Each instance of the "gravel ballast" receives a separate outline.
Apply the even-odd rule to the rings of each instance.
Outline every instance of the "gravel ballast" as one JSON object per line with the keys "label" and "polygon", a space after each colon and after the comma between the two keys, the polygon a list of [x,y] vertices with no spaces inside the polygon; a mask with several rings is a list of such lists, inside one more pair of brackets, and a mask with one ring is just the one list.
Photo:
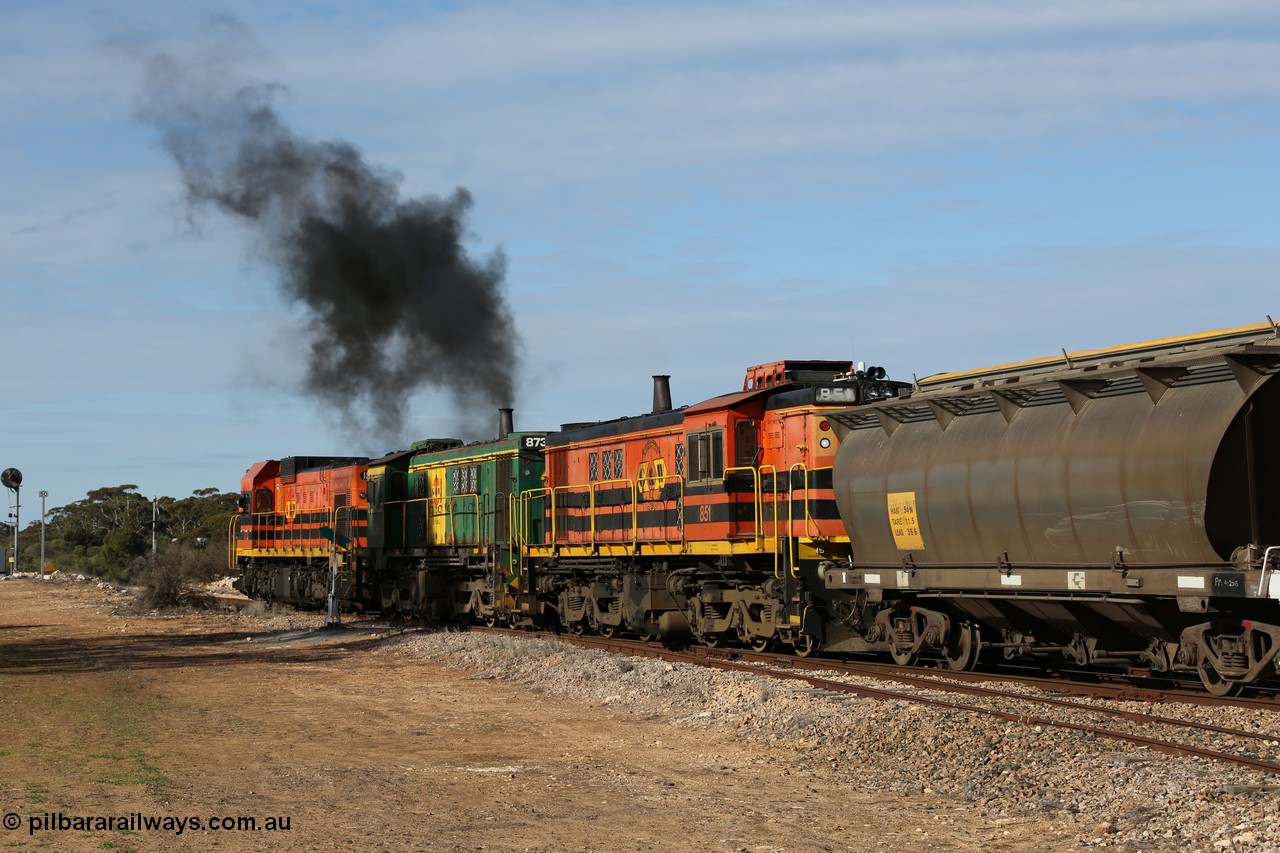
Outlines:
{"label": "gravel ballast", "polygon": [[[827,767],[839,784],[968,803],[993,824],[1034,818],[1083,846],[1141,850],[1280,850],[1280,777],[1205,760],[1173,757],[1109,739],[1058,728],[1003,721],[969,711],[930,707],[899,700],[866,699],[757,676],[582,649],[553,641],[464,632],[409,633],[387,640],[388,649],[471,673],[471,677],[508,680],[536,691],[592,703],[615,713],[662,720],[680,728],[712,730],[791,751],[793,767]],[[1273,712],[1177,705],[1095,703],[1277,736],[1277,740],[1234,743],[1223,735],[1201,733],[1200,746],[1280,760],[1280,717]],[[1026,713],[1097,724],[1088,710],[1051,711],[1028,705]],[[1157,738],[1186,739],[1186,733],[1152,732]],[[1133,726],[1106,719],[1105,727],[1133,731]],[[999,701],[961,697],[965,704]]]}

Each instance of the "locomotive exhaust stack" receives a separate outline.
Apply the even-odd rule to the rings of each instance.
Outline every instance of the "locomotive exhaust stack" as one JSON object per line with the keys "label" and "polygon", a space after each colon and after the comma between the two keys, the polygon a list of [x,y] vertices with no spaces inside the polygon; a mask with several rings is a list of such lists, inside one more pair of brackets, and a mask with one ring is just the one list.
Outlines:
{"label": "locomotive exhaust stack", "polygon": [[506,439],[514,430],[513,421],[513,408],[499,408],[499,427],[498,440]]}
{"label": "locomotive exhaust stack", "polygon": [[653,375],[653,414],[671,411],[672,407],[672,400],[669,381],[670,375]]}

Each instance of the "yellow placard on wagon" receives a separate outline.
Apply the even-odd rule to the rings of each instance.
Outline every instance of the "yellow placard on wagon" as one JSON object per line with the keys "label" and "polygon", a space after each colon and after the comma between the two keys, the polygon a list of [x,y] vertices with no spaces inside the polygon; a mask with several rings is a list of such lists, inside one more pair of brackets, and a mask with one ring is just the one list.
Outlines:
{"label": "yellow placard on wagon", "polygon": [[925,550],[918,518],[915,491],[888,493],[887,498],[888,517],[894,541],[898,550]]}

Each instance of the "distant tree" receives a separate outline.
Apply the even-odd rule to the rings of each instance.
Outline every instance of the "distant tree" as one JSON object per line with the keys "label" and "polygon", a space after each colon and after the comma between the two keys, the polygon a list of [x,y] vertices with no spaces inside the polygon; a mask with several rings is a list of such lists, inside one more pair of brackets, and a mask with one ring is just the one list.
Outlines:
{"label": "distant tree", "polygon": [[135,560],[148,552],[149,542],[142,532],[132,527],[119,527],[108,531],[98,555],[102,565],[102,574],[110,577],[129,578]]}
{"label": "distant tree", "polygon": [[[152,538],[152,498],[139,494],[134,484],[93,489],[81,500],[49,510],[46,520],[46,559],[60,570],[130,580],[139,568],[139,558],[150,553]],[[236,508],[236,493],[221,493],[217,488],[204,488],[183,499],[158,497],[157,545],[163,550],[175,543],[211,550],[207,561],[224,565],[228,523]],[[25,526],[20,536],[20,569],[35,570],[39,563],[39,518]]]}
{"label": "distant tree", "polygon": [[170,539],[189,544],[198,545],[215,546],[226,538],[229,520],[236,510],[237,495],[233,493],[222,493],[213,487],[194,491],[192,496],[178,500],[162,499],[162,524]]}
{"label": "distant tree", "polygon": [[149,520],[150,510],[149,499],[137,493],[137,485],[128,484],[112,487],[104,487],[90,491],[84,499],[49,510],[48,523],[60,539],[69,543],[87,546],[102,546],[108,531],[128,527],[142,529],[145,519]]}

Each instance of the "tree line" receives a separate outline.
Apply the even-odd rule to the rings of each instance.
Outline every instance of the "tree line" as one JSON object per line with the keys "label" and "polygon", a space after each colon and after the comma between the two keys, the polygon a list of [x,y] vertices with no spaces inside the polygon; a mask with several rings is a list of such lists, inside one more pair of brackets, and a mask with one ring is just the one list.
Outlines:
{"label": "tree line", "polygon": [[[134,580],[145,569],[153,540],[153,498],[139,493],[136,485],[128,484],[91,490],[85,498],[47,511],[45,526],[45,560],[61,572],[77,573],[124,581]],[[228,524],[237,507],[237,495],[205,487],[184,498],[159,497],[154,532],[157,553],[173,549],[191,552],[209,566],[226,565]],[[19,531],[18,571],[36,572],[40,561],[40,522],[38,517]],[[0,547],[12,547],[12,528],[0,529]]]}

